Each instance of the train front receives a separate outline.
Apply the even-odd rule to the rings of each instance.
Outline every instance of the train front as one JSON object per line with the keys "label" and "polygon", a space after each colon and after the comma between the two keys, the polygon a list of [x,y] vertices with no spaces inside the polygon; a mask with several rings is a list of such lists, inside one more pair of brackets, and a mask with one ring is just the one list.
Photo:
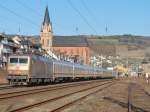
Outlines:
{"label": "train front", "polygon": [[28,81],[29,71],[30,67],[30,63],[29,61],[30,57],[29,56],[19,55],[11,55],[13,56],[9,56],[8,61],[7,69],[8,75],[7,80],[8,78],[9,84],[14,85],[26,85]]}

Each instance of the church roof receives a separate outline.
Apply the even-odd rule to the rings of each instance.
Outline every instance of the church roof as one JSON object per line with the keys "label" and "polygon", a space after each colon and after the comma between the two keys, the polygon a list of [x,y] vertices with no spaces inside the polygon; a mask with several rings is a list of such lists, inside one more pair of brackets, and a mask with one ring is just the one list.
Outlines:
{"label": "church roof", "polygon": [[46,25],[44,24],[49,25],[50,23],[50,19],[49,15],[48,6],[47,6],[45,11],[44,22],[43,20],[43,25]]}
{"label": "church roof", "polygon": [[55,36],[54,35],[53,40],[52,44],[53,42],[53,47],[87,47],[88,45],[86,37],[80,36]]}
{"label": "church roof", "polygon": [[[53,38],[53,47],[88,47],[88,43],[87,38],[89,37],[82,35],[68,36],[60,36],[54,35]],[[39,41],[40,36],[38,35],[32,36],[28,36],[22,35],[21,37],[19,36],[19,37],[20,39],[27,38],[30,40],[31,40],[31,37],[33,39],[34,43],[39,44],[40,40]],[[6,35],[5,33],[6,38],[7,37],[13,38],[14,36],[18,36],[18,35]]]}

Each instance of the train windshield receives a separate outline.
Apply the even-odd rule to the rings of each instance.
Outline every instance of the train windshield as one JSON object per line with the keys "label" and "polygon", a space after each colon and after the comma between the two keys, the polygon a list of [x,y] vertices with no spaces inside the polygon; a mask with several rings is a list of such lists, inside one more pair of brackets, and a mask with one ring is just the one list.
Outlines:
{"label": "train windshield", "polygon": [[18,63],[18,58],[10,58],[10,63]]}
{"label": "train windshield", "polygon": [[19,58],[19,63],[24,64],[26,64],[28,61],[28,59],[26,58]]}
{"label": "train windshield", "polygon": [[28,58],[10,58],[10,63],[15,63],[13,64],[17,63],[22,64],[27,64],[28,62]]}

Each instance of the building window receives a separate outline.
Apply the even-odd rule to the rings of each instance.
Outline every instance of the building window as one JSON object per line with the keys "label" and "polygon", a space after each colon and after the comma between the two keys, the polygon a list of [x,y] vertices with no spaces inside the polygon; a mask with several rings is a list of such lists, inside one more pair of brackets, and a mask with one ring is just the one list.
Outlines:
{"label": "building window", "polygon": [[79,56],[79,48],[77,48],[77,53]]}
{"label": "building window", "polygon": [[42,43],[44,46],[44,40],[43,38]]}
{"label": "building window", "polygon": [[51,45],[50,44],[49,39],[47,39],[47,46]]}

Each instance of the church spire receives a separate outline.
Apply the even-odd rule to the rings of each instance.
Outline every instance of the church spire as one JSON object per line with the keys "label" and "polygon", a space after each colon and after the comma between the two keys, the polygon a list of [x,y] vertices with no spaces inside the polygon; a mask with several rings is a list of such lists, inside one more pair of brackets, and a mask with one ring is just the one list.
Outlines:
{"label": "church spire", "polygon": [[50,23],[50,19],[49,15],[48,6],[46,6],[45,14],[43,23],[43,27],[45,25],[49,25]]}
{"label": "church spire", "polygon": [[47,32],[52,32],[52,24],[50,20],[48,8],[48,6],[46,6],[46,8],[44,18],[42,25],[41,32],[44,32],[42,31]]}

